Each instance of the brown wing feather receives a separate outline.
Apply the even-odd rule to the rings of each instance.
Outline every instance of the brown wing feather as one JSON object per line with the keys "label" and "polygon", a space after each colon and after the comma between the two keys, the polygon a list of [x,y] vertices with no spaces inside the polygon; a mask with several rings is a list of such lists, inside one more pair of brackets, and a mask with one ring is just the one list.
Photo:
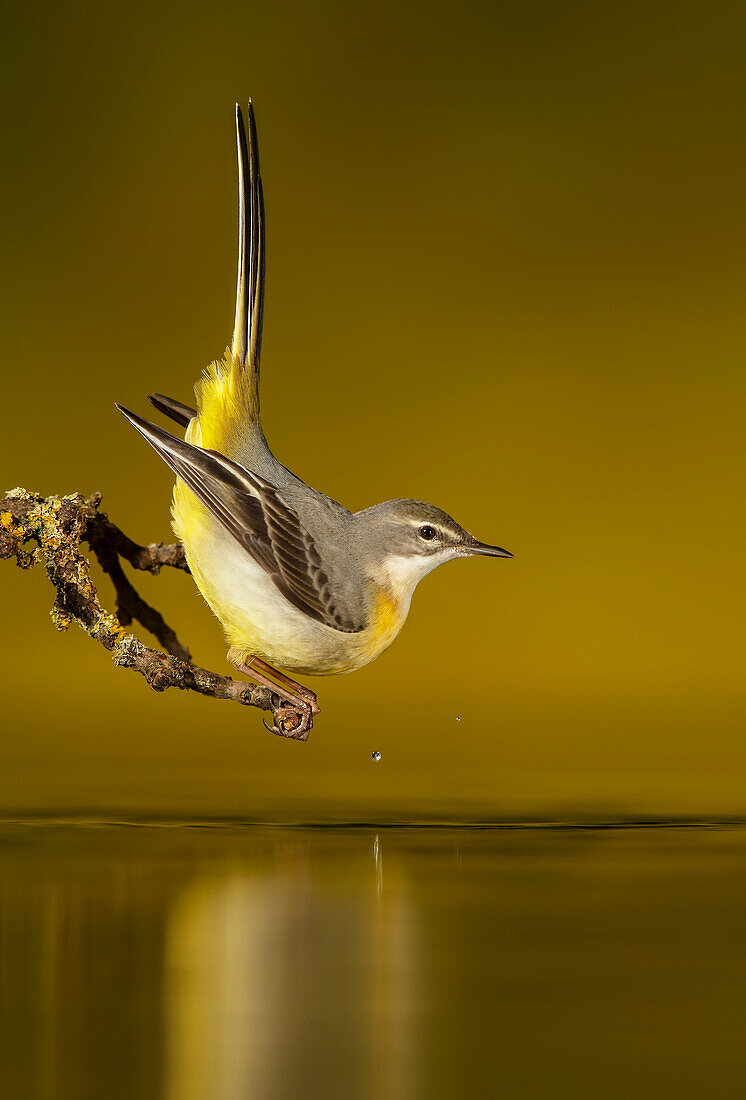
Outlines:
{"label": "brown wing feather", "polygon": [[176,400],[161,394],[150,394],[148,399],[154,407],[184,427],[187,427],[190,421],[199,414],[196,410]]}

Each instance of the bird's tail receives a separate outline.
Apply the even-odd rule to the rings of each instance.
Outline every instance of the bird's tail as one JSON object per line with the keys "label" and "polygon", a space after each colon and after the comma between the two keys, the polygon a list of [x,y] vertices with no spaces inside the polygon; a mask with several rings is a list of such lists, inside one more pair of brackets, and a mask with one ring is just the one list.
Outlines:
{"label": "bird's tail", "polygon": [[235,320],[232,342],[222,360],[211,363],[195,388],[198,405],[200,441],[202,446],[220,451],[229,457],[240,459],[255,442],[264,442],[261,426],[259,399],[259,370],[262,334],[265,276],[265,234],[263,194],[259,166],[257,135],[253,107],[249,100],[248,115],[248,141],[241,107],[236,103],[236,130],[238,153],[239,211],[239,241]]}

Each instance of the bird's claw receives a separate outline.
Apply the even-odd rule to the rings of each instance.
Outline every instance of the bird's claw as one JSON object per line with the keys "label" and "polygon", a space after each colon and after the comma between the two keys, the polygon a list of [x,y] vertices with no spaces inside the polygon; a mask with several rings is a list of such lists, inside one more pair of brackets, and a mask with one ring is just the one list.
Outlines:
{"label": "bird's claw", "polygon": [[315,695],[312,702],[303,697],[292,703],[280,700],[274,695],[272,699],[274,725],[270,726],[263,718],[263,724],[268,731],[280,736],[292,739],[306,741],[313,724],[313,717],[320,709],[315,701]]}
{"label": "bird's claw", "polygon": [[317,702],[317,697],[314,692],[307,688],[301,686],[293,692],[299,700],[308,705],[312,717],[321,712]]}

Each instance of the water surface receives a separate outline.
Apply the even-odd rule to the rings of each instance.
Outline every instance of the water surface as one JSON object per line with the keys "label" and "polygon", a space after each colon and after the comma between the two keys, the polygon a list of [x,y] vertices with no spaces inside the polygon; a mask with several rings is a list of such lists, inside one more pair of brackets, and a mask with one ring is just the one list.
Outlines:
{"label": "water surface", "polygon": [[743,1096],[746,1088],[746,832],[739,828],[560,829],[177,827],[35,825],[6,825],[0,829],[0,1095],[14,1100],[233,1100],[287,1098],[590,1097]]}

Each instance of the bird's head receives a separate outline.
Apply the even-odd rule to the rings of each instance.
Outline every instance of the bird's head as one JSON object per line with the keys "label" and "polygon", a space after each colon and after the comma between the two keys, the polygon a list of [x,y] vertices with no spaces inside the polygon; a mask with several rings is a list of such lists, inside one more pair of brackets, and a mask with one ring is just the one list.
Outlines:
{"label": "bird's head", "polygon": [[507,558],[514,556],[500,547],[480,542],[442,510],[430,504],[408,499],[385,502],[356,515],[365,528],[362,543],[368,550],[371,560],[367,563],[373,571],[378,571],[380,579],[389,585],[400,598],[408,599],[421,579],[439,565],[455,558],[480,555]]}

